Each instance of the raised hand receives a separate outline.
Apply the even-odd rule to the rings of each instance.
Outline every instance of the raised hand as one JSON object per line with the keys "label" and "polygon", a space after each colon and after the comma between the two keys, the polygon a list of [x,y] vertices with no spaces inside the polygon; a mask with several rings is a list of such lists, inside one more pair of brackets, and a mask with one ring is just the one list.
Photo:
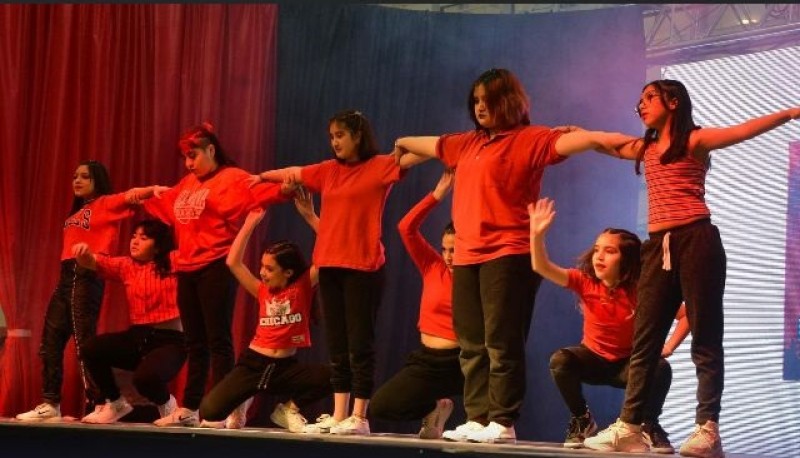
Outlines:
{"label": "raised hand", "polygon": [[528,211],[530,219],[530,227],[531,235],[538,236],[545,234],[549,229],[555,217],[554,202],[548,198],[543,198],[534,203],[528,203]]}
{"label": "raised hand", "polygon": [[441,201],[450,191],[453,185],[454,181],[454,169],[445,169],[443,173],[435,187],[432,193],[435,199]]}
{"label": "raised hand", "polygon": [[305,217],[315,215],[315,211],[314,206],[312,195],[305,187],[300,186],[295,190],[294,203],[297,210],[301,215]]}

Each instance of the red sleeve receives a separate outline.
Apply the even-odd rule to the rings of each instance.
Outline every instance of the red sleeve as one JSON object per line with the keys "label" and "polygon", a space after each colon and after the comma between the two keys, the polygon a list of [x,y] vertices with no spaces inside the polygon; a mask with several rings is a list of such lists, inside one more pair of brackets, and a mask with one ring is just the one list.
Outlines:
{"label": "red sleeve", "polygon": [[120,220],[133,216],[134,212],[130,205],[127,202],[125,198],[125,193],[117,193],[119,194],[106,195],[102,197],[103,210],[109,217],[110,220]]}
{"label": "red sleeve", "polygon": [[126,264],[130,258],[126,256],[112,257],[100,254],[95,255],[97,274],[103,278],[123,281],[123,271]]}
{"label": "red sleeve", "polygon": [[426,240],[419,231],[420,226],[427,216],[438,203],[432,194],[428,194],[407,213],[398,224],[398,230],[404,245],[419,271],[424,274],[429,269],[432,264],[441,261],[441,257],[438,252]]}
{"label": "red sleeve", "polygon": [[154,217],[169,225],[174,226],[175,222],[174,215],[174,204],[177,196],[181,188],[182,181],[159,196],[161,197],[151,197],[143,202],[143,207],[145,211]]}
{"label": "red sleeve", "polygon": [[458,162],[462,153],[467,145],[474,137],[474,132],[468,132],[464,133],[446,134],[439,137],[436,146],[436,154],[448,168],[456,168]]}
{"label": "red sleeve", "polygon": [[319,163],[301,167],[301,180],[304,186],[313,193],[320,193],[329,172],[331,164],[333,160],[328,160]]}
{"label": "red sleeve", "polygon": [[525,143],[530,159],[530,164],[533,169],[538,169],[561,162],[567,158],[558,154],[555,149],[555,143],[563,134],[563,132],[540,126],[530,126],[520,133],[519,140]]}
{"label": "red sleeve", "polygon": [[586,279],[586,276],[578,269],[571,268],[567,269],[568,277],[568,281],[566,287],[576,293],[580,296],[583,292]]}
{"label": "red sleeve", "polygon": [[285,202],[291,199],[291,194],[287,195],[281,192],[281,185],[277,183],[261,183],[249,189],[252,194],[255,206],[257,206],[265,209],[272,204]]}

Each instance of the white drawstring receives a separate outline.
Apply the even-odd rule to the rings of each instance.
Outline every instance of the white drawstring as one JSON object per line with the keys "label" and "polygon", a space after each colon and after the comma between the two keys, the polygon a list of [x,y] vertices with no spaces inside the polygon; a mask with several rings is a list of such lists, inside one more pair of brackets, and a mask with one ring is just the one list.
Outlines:
{"label": "white drawstring", "polygon": [[671,271],[671,267],[670,248],[669,244],[670,238],[670,232],[666,232],[663,238],[662,243],[662,269],[667,271]]}

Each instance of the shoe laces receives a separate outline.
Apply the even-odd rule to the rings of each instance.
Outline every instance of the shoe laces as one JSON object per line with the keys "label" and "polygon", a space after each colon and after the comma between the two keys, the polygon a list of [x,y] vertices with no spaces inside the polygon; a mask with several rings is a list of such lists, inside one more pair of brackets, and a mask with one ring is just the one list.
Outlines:
{"label": "shoe laces", "polygon": [[706,429],[705,425],[701,425],[697,424],[693,433],[689,440],[692,440],[696,438],[700,438],[706,442],[710,445],[713,445],[716,440],[718,436],[717,431],[710,427]]}

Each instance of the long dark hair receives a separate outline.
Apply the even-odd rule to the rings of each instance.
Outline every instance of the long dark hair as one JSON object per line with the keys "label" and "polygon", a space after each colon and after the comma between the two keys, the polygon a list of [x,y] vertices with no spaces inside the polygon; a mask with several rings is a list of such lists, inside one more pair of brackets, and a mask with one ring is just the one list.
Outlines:
{"label": "long dark hair", "polygon": [[171,274],[171,270],[170,254],[175,248],[175,244],[171,228],[166,224],[159,220],[153,219],[145,219],[134,226],[132,233],[135,233],[137,229],[141,228],[143,233],[154,242],[155,253],[153,261],[156,266],[156,270],[159,276],[163,278]]}
{"label": "long dark hair", "polygon": [[[87,166],[90,178],[93,182],[94,190],[93,197],[95,198],[104,195],[109,195],[112,191],[111,183],[109,174],[105,166],[100,162],[93,160],[88,160],[79,163],[78,167],[83,166]],[[71,208],[68,216],[72,215],[79,210],[85,205],[86,201],[83,197],[74,196]]]}
{"label": "long dark hair", "polygon": [[468,112],[477,130],[483,129],[475,115],[474,91],[478,86],[483,85],[487,95],[487,103],[489,110],[493,113],[499,127],[504,129],[511,128],[521,125],[530,125],[529,111],[530,107],[530,99],[518,78],[510,70],[493,68],[482,73],[473,83],[468,94],[467,101]]}
{"label": "long dark hair", "polygon": [[349,131],[352,137],[360,136],[357,154],[360,161],[366,161],[379,153],[379,149],[377,145],[377,141],[369,120],[359,110],[347,110],[336,113],[329,119],[328,128],[335,123],[340,125],[344,128]]}
{"label": "long dark hair", "polygon": [[[642,92],[646,91],[649,86],[657,90],[662,103],[666,108],[670,102],[674,101],[678,104],[671,117],[670,132],[670,146],[661,156],[660,161],[662,165],[671,163],[688,154],[688,143],[691,132],[699,127],[694,123],[692,115],[692,103],[686,88],[680,81],[665,79],[653,81],[644,86]],[[644,141],[637,154],[635,169],[637,175],[641,174],[640,165],[644,157],[645,152],[652,143],[658,140],[658,134],[656,129],[648,128],[644,135]]]}
{"label": "long dark hair", "polygon": [[[640,276],[641,266],[640,253],[641,245],[641,241],[637,235],[625,229],[613,228],[606,228],[600,234],[606,234],[619,235],[620,239],[619,249],[621,254],[620,265],[620,276],[618,286],[629,292],[636,285]],[[595,273],[592,261],[594,251],[594,247],[587,250],[578,257],[577,268],[585,274],[596,281],[600,281]]]}
{"label": "long dark hair", "polygon": [[269,254],[273,256],[277,264],[284,270],[291,269],[292,273],[287,282],[287,286],[290,285],[306,272],[309,267],[300,249],[294,242],[284,240],[273,243],[264,250],[264,254]]}
{"label": "long dark hair", "polygon": [[236,164],[226,153],[214,131],[214,126],[208,122],[204,122],[199,125],[191,127],[182,133],[179,140],[178,145],[182,153],[195,148],[205,148],[209,145],[214,145],[215,149],[214,159],[219,166],[235,166]]}

